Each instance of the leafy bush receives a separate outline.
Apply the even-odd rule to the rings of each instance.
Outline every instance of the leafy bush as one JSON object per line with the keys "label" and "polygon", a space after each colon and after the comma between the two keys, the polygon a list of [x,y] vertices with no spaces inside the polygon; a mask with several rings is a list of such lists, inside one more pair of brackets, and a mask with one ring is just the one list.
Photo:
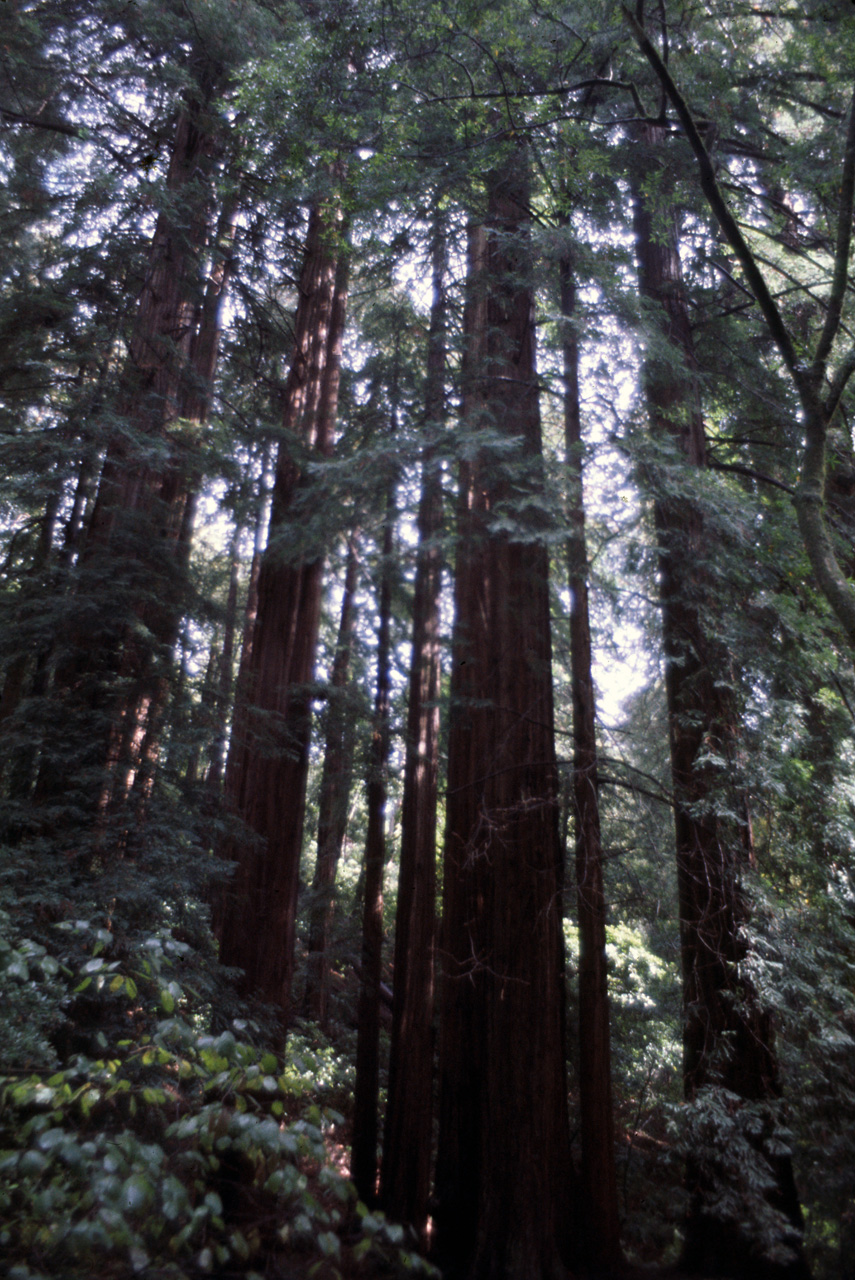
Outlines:
{"label": "leafy bush", "polygon": [[57,1060],[49,1038],[51,1031],[60,1023],[63,988],[53,981],[60,972],[60,964],[42,945],[27,938],[14,940],[10,938],[9,917],[0,910],[0,1042],[3,1062],[7,1068],[25,1068],[35,1063],[52,1064]]}
{"label": "leafy bush", "polygon": [[352,1054],[346,1054],[326,1036],[316,1024],[298,1021],[288,1040],[288,1057],[284,1070],[289,1088],[294,1096],[310,1097],[319,1103],[345,1111],[352,1105],[355,1083],[355,1067]]}
{"label": "leafy bush", "polygon": [[[72,928],[91,951],[66,1001],[91,1000],[90,1034],[103,1050],[99,1056],[77,1052],[58,1069],[18,1069],[0,1077],[0,1246],[14,1280],[61,1275],[66,1280],[135,1274],[172,1280],[207,1274],[252,1276],[273,1255],[297,1250],[324,1263],[330,1276],[343,1261],[370,1260],[387,1268],[429,1271],[426,1264],[403,1249],[404,1231],[358,1205],[352,1185],[329,1164],[326,1140],[343,1116],[306,1103],[314,1092],[315,1070],[335,1094],[346,1070],[330,1049],[302,1034],[284,1060],[240,1040],[233,1029],[212,1037],[193,1025],[192,1004],[174,975],[174,960],[182,945],[152,936],[133,966],[111,958],[110,936],[81,922]],[[48,954],[22,946],[1,951],[6,983],[19,981],[28,992],[39,973],[56,976]],[[123,1023],[127,1034],[112,1034]]]}
{"label": "leafy bush", "polygon": [[783,1264],[790,1262],[800,1239],[791,1222],[773,1202],[777,1183],[774,1166],[777,1159],[791,1155],[792,1135],[784,1123],[783,1104],[771,1100],[749,1101],[718,1085],[701,1088],[693,1100],[672,1109],[672,1126],[675,1138],[674,1154],[686,1159],[691,1184],[703,1189],[704,1210],[722,1231],[731,1231],[745,1239],[758,1259]]}

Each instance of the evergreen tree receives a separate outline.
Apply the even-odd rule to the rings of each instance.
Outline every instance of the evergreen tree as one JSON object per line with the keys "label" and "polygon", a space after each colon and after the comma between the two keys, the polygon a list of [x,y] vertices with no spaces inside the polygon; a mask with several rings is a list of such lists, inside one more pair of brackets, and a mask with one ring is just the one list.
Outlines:
{"label": "evergreen tree", "polygon": [[439,1144],[436,1184],[437,1252],[452,1274],[551,1278],[569,1255],[573,1192],[567,1115],[561,902],[562,875],[553,738],[547,553],[539,538],[540,440],[528,231],[530,189],[526,149],[511,139],[490,157],[485,220],[470,229],[463,422],[485,437],[473,462],[461,465],[443,894]]}
{"label": "evergreen tree", "polygon": [[569,482],[569,518],[568,561],[570,596],[570,648],[573,697],[573,797],[578,924],[580,939],[579,992],[580,1096],[582,1138],[582,1187],[586,1202],[586,1253],[599,1266],[614,1266],[621,1261],[619,1236],[611,1072],[611,1052],[606,962],[606,913],[603,874],[603,852],[599,802],[599,772],[588,587],[589,572],[582,471],[582,431],[579,386],[579,346],[576,332],[576,287],[570,254],[560,262],[560,296],[563,356],[565,445]]}
{"label": "evergreen tree", "polygon": [[346,831],[355,749],[354,709],[348,691],[357,607],[356,592],[359,569],[358,541],[355,533],[348,537],[339,629],[328,687],[322,778],[320,783],[316,864],[312,880],[306,980],[302,1008],[302,1016],[326,1026],[328,1022],[328,954],[335,899],[334,895],[336,875]]}
{"label": "evergreen tree", "polygon": [[[305,466],[311,458],[323,458],[333,447],[347,291],[347,265],[335,202],[312,208],[306,237],[290,372],[284,395],[283,439],[278,452],[267,545],[259,571],[258,603],[238,733],[233,733],[226,775],[226,798],[247,825],[245,835],[231,840],[222,853],[238,863],[222,911],[220,938],[222,962],[243,969],[243,989],[260,994],[288,1015],[291,1009],[299,863],[302,844],[313,675],[320,613],[324,548],[314,545],[293,549],[288,535],[306,509]],[[249,909],[257,926],[249,933],[244,924]],[[284,812],[279,797],[289,798]]]}
{"label": "evergreen tree", "polygon": [[380,1195],[387,1213],[413,1227],[422,1238],[427,1224],[433,1132],[434,1036],[434,972],[440,707],[440,607],[443,518],[442,478],[438,447],[446,400],[447,310],[447,216],[437,199],[434,211],[431,251],[432,291],[424,395],[421,488],[417,520],[418,542],[412,625],[413,629],[405,739],[405,758],[394,962],[394,1005]]}

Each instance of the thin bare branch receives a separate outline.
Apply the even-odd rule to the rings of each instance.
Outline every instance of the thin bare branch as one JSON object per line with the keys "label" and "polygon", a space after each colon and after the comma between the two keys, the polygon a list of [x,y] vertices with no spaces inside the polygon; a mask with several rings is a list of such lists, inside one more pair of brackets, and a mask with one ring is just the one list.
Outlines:
{"label": "thin bare branch", "polygon": [[798,379],[801,373],[791,338],[755,258],[727,204],[718,185],[711,159],[690,111],[659,54],[630,10],[621,6],[640,48],[663,87],[682,125],[699,165],[701,187],[725,237],[739,260],[747,281],[764,315],[772,337],[789,371]]}

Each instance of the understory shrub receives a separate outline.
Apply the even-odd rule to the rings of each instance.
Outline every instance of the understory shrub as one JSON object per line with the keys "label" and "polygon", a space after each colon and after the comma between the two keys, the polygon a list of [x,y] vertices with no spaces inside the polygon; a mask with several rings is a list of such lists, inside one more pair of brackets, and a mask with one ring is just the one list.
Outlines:
{"label": "understory shrub", "polygon": [[[254,1277],[278,1254],[305,1254],[306,1266],[333,1278],[344,1263],[428,1274],[430,1267],[405,1247],[404,1229],[358,1205],[352,1185],[330,1162],[330,1149],[345,1118],[331,1107],[318,1107],[316,1081],[339,1097],[348,1072],[307,1028],[283,1058],[249,1044],[252,1027],[242,1023],[213,1037],[198,1026],[193,1001],[175,976],[183,945],[164,937],[151,937],[138,955],[113,960],[110,935],[82,921],[66,926],[91,953],[67,987],[65,998],[50,1001],[53,1018],[66,1006],[90,1002],[85,1021],[95,1052],[77,1052],[50,1066],[19,1065],[28,1049],[37,1059],[47,1050],[44,1035],[19,1043],[15,1063],[0,1078],[0,1247],[10,1280],[140,1276],[174,1280],[205,1275]],[[22,998],[46,979],[55,984],[64,969],[25,940],[0,952],[4,985],[20,984]]]}

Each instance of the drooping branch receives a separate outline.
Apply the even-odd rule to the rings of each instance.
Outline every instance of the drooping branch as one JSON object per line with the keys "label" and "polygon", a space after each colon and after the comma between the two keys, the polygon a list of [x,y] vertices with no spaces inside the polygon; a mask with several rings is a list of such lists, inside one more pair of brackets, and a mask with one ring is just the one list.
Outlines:
{"label": "drooping branch", "polygon": [[725,237],[741,265],[749,286],[759,305],[772,337],[789,371],[796,377],[798,370],[798,361],[789,333],[755,258],[727,204],[718,185],[712,161],[691,112],[656,49],[633,14],[623,5],[623,11],[641,50],[647,59],[671,102],[683,127],[698,163],[702,189]]}
{"label": "drooping branch", "polygon": [[850,114],[840,198],[834,271],[825,320],[811,364],[799,361],[789,332],[752,251],[733,216],[716,181],[713,165],[691,112],[659,54],[632,13],[624,6],[623,11],[638,44],[675,109],[698,163],[701,188],[726,240],[736,255],[801,401],[805,439],[797,493],[794,500],[801,537],[818,585],[850,639],[855,646],[855,593],[839,562],[825,516],[826,439],[831,413],[835,410],[849,378],[855,370],[855,354],[849,352],[835,375],[827,405],[820,396],[828,353],[840,327],[843,301],[847,284],[852,215],[855,198],[855,94]]}

